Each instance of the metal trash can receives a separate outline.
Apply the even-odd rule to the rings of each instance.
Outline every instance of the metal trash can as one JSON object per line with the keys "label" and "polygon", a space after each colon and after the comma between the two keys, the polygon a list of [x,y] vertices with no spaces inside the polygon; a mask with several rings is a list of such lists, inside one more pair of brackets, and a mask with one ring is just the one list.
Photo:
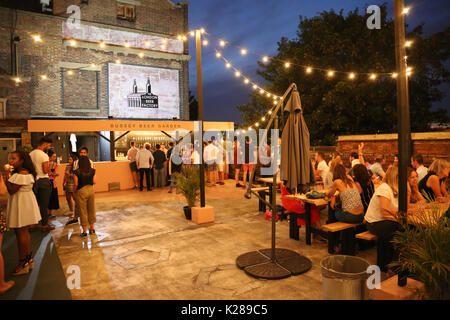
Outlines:
{"label": "metal trash can", "polygon": [[366,281],[368,275],[366,271],[370,264],[365,260],[359,257],[344,255],[331,255],[321,260],[320,264],[322,271],[323,295],[323,300],[364,300],[364,296]]}

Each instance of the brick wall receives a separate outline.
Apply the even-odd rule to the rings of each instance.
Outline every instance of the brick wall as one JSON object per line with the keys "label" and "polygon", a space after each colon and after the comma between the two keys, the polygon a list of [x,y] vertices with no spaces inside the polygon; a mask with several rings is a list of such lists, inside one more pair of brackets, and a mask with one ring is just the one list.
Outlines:
{"label": "brick wall", "polygon": [[[394,161],[394,157],[398,152],[398,146],[397,135],[393,134],[383,134],[381,135],[366,135],[344,136],[338,137],[338,146],[337,150],[343,154],[344,164],[349,165],[348,159],[351,152],[357,152],[359,143],[364,142],[364,156],[366,161],[374,161],[376,154],[384,154],[387,163],[385,169]],[[450,161],[450,132],[431,132],[427,133],[412,133],[412,154],[422,154],[425,166],[429,166],[435,158],[440,158]]]}
{"label": "brick wall", "polygon": [[[22,11],[17,11],[15,35],[21,38],[18,46],[19,56],[19,73],[23,81],[18,88],[9,76],[0,77],[0,98],[7,98],[7,119],[27,119],[31,117],[57,117],[104,118],[108,117],[107,64],[119,58],[123,63],[164,68],[172,68],[180,70],[180,119],[188,119],[188,91],[188,61],[181,60],[175,55],[150,55],[150,57],[139,58],[136,52],[128,53],[122,48],[117,48],[112,52],[101,50],[97,47],[70,47],[62,38],[62,25],[66,20],[66,8],[74,1],[54,0],[54,13],[65,12],[59,17]],[[140,5],[136,7],[136,21],[132,22],[116,19],[116,0],[107,0],[103,1],[89,1],[89,5],[81,7],[81,21],[92,21],[109,24],[111,26],[99,25],[103,28],[112,28],[123,27],[139,29],[133,32],[149,32],[157,36],[174,38],[178,34],[187,32],[187,5],[176,5],[167,0],[139,0]],[[11,59],[10,30],[14,16],[14,11],[0,6],[0,42],[7,45],[0,46],[0,74],[12,74]],[[64,82],[64,110],[62,100],[62,87],[61,67],[71,64],[87,64],[96,63],[99,67],[98,87],[100,92],[97,92],[97,78],[94,73],[82,72],[71,79],[72,83]],[[32,34],[41,34],[43,43],[33,43]],[[44,80],[40,78],[40,74],[46,74],[48,79]],[[97,94],[100,102],[97,109]]]}

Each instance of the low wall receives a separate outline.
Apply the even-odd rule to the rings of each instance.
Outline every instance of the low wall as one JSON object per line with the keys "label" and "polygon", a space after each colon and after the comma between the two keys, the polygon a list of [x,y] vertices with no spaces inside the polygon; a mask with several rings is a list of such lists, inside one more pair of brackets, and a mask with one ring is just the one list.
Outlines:
{"label": "low wall", "polygon": [[[134,186],[133,178],[132,177],[130,167],[128,161],[117,161],[115,162],[96,162],[94,163],[96,171],[95,179],[96,183],[94,186],[95,192],[102,192],[109,191],[108,184],[114,182],[120,182],[120,189],[123,190],[132,189]],[[57,173],[60,175],[56,179],[58,190],[58,195],[64,195],[63,185],[63,181],[66,164],[60,164],[57,169]]]}
{"label": "low wall", "polygon": [[[394,161],[394,157],[398,152],[398,134],[380,134],[378,135],[363,135],[339,136],[337,142],[338,150],[343,156],[343,160],[348,162],[349,157],[351,152],[357,152],[359,143],[364,142],[364,154],[365,160],[373,160],[377,154],[384,154],[387,163],[386,166]],[[412,155],[417,154],[421,154],[424,159],[424,165],[428,167],[434,159],[445,159],[450,161],[450,132],[429,132],[425,133],[411,133],[412,146],[411,147]]]}

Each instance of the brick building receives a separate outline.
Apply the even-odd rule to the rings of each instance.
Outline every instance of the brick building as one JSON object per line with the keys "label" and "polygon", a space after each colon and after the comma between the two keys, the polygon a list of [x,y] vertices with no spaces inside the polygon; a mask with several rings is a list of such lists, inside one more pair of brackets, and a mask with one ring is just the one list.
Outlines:
{"label": "brick building", "polygon": [[[178,119],[185,120],[189,118],[189,84],[188,65],[189,59],[187,41],[179,40],[178,35],[188,33],[188,2],[181,2],[176,4],[169,0],[118,0],[84,1],[64,0],[42,1],[31,1],[24,7],[14,1],[0,1],[0,42],[7,45],[0,46],[0,139],[21,139],[27,126],[17,127],[17,123],[26,125],[26,119],[89,119],[128,118],[128,114],[123,112],[123,97],[132,92],[132,85],[138,76],[137,86],[143,91],[146,79],[151,79],[153,86],[159,96],[159,109],[132,110],[129,117],[139,119]],[[86,132],[84,139],[95,151],[94,158],[100,153],[98,137]],[[67,135],[55,135],[52,139],[63,148],[69,143]],[[32,142],[37,139],[38,135],[32,134]],[[12,132],[3,128],[17,128]],[[166,111],[164,103],[171,106]],[[155,83],[162,85],[155,89]],[[41,6],[41,2],[50,4]],[[15,82],[16,76],[21,82]],[[71,18],[79,18],[79,22]],[[36,41],[36,35],[41,39]]]}

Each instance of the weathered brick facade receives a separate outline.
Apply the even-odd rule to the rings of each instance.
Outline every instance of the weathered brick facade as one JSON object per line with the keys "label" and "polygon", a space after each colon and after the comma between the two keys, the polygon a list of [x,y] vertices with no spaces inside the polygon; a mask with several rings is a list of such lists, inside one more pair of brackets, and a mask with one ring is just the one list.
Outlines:
{"label": "weathered brick facade", "polygon": [[[338,137],[338,146],[337,150],[342,154],[345,164],[349,166],[348,160],[351,152],[357,152],[359,143],[364,142],[364,154],[366,161],[370,161],[374,160],[377,154],[383,154],[387,162],[385,170],[394,161],[394,157],[398,152],[398,143],[396,134],[382,134],[380,135],[365,135],[343,136]],[[425,166],[429,166],[433,160],[438,158],[450,161],[450,132],[430,132],[426,133],[411,133],[412,144],[411,148],[412,154],[422,154]]]}
{"label": "weathered brick facade", "polygon": [[[188,119],[189,90],[187,44],[182,45],[184,52],[178,53],[149,50],[139,50],[145,52],[145,58],[138,57],[138,50],[130,50],[121,46],[108,46],[103,50],[95,43],[79,40],[76,47],[70,47],[68,40],[63,37],[63,25],[67,20],[66,8],[74,1],[60,0],[53,0],[53,15],[29,12],[0,7],[0,82],[0,98],[7,98],[6,119],[24,119],[44,117],[53,118],[108,118],[108,83],[107,64],[119,59],[121,63],[175,69],[179,70],[180,112],[179,119]],[[176,39],[177,34],[187,34],[187,3],[175,4],[168,0],[154,0],[122,1],[136,3],[136,20],[132,22],[117,18],[116,0],[103,0],[101,1],[89,1],[89,5],[81,5],[81,25],[94,25],[100,28],[170,39]],[[10,41],[13,28],[14,35],[20,37],[18,44],[18,66],[21,82],[18,86],[11,79],[13,72]],[[31,37],[35,34],[40,34],[42,42],[35,43]],[[74,74],[70,77],[64,72],[74,68]],[[43,74],[48,75],[45,81],[39,77]],[[92,62],[97,66],[90,69]]]}

